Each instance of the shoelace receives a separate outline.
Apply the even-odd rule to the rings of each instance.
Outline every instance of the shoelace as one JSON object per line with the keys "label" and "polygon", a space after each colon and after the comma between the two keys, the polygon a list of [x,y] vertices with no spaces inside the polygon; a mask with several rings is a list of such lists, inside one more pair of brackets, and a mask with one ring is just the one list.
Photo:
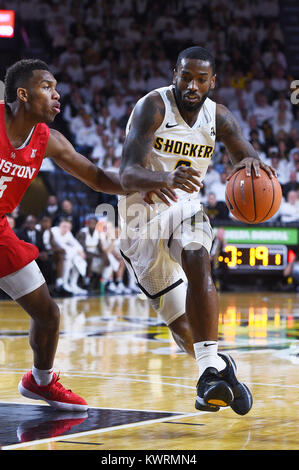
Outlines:
{"label": "shoelace", "polygon": [[59,392],[62,393],[66,391],[67,392],[72,393],[72,390],[70,389],[65,389],[65,387],[60,383],[58,383],[60,379],[60,372],[57,374],[55,374],[53,384],[52,382],[52,386],[55,385],[56,389],[59,389]]}

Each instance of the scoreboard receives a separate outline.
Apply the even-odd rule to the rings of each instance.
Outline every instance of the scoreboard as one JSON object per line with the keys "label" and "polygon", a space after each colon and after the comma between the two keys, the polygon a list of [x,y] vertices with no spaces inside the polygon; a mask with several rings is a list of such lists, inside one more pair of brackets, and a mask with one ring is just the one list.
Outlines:
{"label": "scoreboard", "polygon": [[221,263],[225,263],[228,268],[235,269],[237,268],[243,271],[246,270],[280,270],[286,267],[288,259],[288,248],[283,245],[255,245],[240,244],[236,245],[226,245],[223,252],[218,257],[218,261]]}
{"label": "scoreboard", "polygon": [[[293,253],[293,248],[298,246],[298,228],[270,227],[261,228],[259,227],[222,227],[224,230],[224,241],[222,251],[217,254],[219,266],[223,266],[232,273],[263,273],[271,271],[276,272],[283,271],[290,259],[290,253]],[[217,227],[213,229],[217,234]]]}

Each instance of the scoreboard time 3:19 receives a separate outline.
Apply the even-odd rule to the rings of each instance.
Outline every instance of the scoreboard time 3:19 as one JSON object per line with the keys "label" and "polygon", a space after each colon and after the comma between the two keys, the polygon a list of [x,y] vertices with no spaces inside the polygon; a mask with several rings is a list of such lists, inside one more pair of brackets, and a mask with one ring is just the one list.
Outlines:
{"label": "scoreboard time 3:19", "polygon": [[230,269],[234,270],[234,269],[250,271],[261,270],[283,270],[287,264],[288,254],[287,246],[281,245],[268,245],[228,244],[218,257],[219,263],[223,263]]}

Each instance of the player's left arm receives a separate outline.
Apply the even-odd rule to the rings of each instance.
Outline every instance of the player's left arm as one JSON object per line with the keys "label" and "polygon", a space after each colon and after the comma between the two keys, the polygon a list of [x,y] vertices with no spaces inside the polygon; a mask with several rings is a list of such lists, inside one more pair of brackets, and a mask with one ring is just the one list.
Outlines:
{"label": "player's left arm", "polygon": [[128,193],[121,186],[118,172],[111,170],[105,170],[100,168],[95,165],[85,157],[76,151],[72,144],[58,131],[50,128],[50,135],[45,154],[45,156],[50,158],[59,166],[68,173],[80,180],[94,190],[110,194],[118,194],[123,195]]}
{"label": "player's left arm", "polygon": [[272,167],[267,165],[260,160],[255,150],[249,141],[243,136],[241,128],[233,114],[223,105],[217,103],[216,108],[216,139],[222,141],[229,153],[233,166],[232,172],[229,178],[241,168],[246,167],[246,175],[250,176],[252,168],[254,169],[256,176],[260,176],[260,168],[264,169],[270,177],[276,176],[276,172]]}

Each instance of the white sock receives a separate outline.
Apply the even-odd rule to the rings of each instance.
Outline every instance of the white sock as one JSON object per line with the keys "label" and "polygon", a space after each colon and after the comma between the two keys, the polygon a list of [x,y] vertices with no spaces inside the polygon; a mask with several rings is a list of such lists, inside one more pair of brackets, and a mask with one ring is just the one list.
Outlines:
{"label": "white sock", "polygon": [[193,344],[194,349],[195,353],[195,358],[198,366],[199,372],[199,377],[201,376],[207,367],[214,367],[219,371],[223,370],[226,366],[225,362],[218,354],[218,342],[214,341],[207,340],[207,341],[198,342]]}
{"label": "white sock", "polygon": [[79,277],[79,273],[77,269],[73,267],[70,273],[70,278],[69,285],[73,288],[79,287],[77,285],[77,284]]}
{"label": "white sock", "polygon": [[102,271],[102,277],[104,281],[104,282],[108,282],[110,279],[112,272],[112,267],[110,266],[105,267]]}
{"label": "white sock", "polygon": [[35,380],[38,385],[44,385],[42,386],[48,385],[51,381],[53,377],[53,368],[48,370],[42,370],[38,369],[33,366],[32,369],[32,373]]}

